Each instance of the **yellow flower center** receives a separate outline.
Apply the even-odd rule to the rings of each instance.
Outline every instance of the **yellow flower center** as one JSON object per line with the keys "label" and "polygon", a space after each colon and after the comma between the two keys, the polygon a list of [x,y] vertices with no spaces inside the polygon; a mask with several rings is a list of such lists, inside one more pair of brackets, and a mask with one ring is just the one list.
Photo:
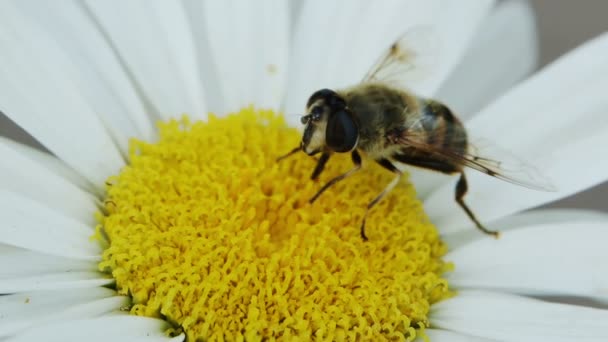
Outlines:
{"label": "yellow flower center", "polygon": [[275,339],[288,341],[329,340],[411,340],[427,325],[430,305],[450,295],[446,281],[440,277],[450,266],[440,259],[447,250],[417,199],[412,185],[404,182],[371,211],[365,228],[370,241],[361,240],[359,229],[366,205],[394,176],[365,159],[363,170],[332,187],[311,206],[307,201],[327,180],[353,167],[348,155],[333,155],[318,183],[309,179],[316,161],[303,153],[277,163],[276,158],[298,145],[301,135],[272,112],[250,109],[222,118],[210,117],[207,122],[190,122],[188,118],[159,124],[160,138],[156,144],[137,140],[131,142],[130,165],[108,180],[104,214],[100,218],[100,231],[107,242],[100,268],[115,277],[117,290],[133,299],[132,314],[164,318],[186,333],[189,341],[237,340],[256,341]]}

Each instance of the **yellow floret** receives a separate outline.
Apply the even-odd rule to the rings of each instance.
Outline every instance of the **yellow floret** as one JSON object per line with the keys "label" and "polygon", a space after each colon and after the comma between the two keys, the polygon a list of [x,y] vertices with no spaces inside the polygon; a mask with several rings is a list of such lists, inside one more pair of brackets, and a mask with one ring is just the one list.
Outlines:
{"label": "yellow floret", "polygon": [[274,159],[299,144],[300,134],[275,113],[248,108],[223,118],[210,117],[206,122],[190,122],[188,118],[159,124],[160,138],[155,144],[136,140],[131,141],[130,165],[108,180],[105,214],[100,219],[100,229],[108,244],[99,268],[114,275],[119,293],[132,296],[134,304],[131,309],[132,314],[165,318],[186,333],[189,341],[235,340],[240,341],[280,340],[287,341],[332,340],[411,340],[427,325],[430,305],[450,295],[446,281],[440,277],[450,266],[440,259],[447,250],[417,199],[412,185],[404,182],[372,210],[367,222],[367,243],[360,238],[359,229],[366,205],[393,177],[389,172],[365,160],[363,170],[331,188],[312,205],[307,202],[325,181],[353,167],[348,154],[333,156],[318,183],[309,179],[316,160],[302,153],[278,163]]}

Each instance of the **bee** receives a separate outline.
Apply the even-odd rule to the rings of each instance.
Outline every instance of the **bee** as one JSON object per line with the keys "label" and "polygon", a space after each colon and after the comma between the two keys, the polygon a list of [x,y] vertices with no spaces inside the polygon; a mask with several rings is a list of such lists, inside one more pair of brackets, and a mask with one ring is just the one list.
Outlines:
{"label": "bee", "polygon": [[277,160],[281,160],[300,151],[312,156],[321,154],[310,178],[317,180],[333,153],[350,153],[354,167],[346,172],[333,178],[318,190],[308,202],[313,203],[325,190],[359,170],[362,165],[361,153],[395,175],[394,179],[375,197],[368,203],[360,228],[362,240],[368,240],[365,231],[366,220],[371,209],[385,197],[400,182],[405,164],[451,175],[459,175],[455,190],[455,200],[481,232],[497,237],[499,232],[489,230],[481,224],[464,200],[468,188],[465,167],[471,168],[497,178],[534,189],[552,191],[553,187],[538,174],[534,168],[515,158],[518,167],[505,167],[505,162],[482,156],[470,142],[465,127],[449,107],[439,101],[419,96],[403,87],[396,86],[382,80],[382,75],[394,75],[411,73],[415,68],[413,60],[416,55],[408,46],[408,34],[393,43],[359,84],[345,89],[321,89],[311,95],[306,104],[306,114],[301,117],[301,122],[305,127],[300,145]]}

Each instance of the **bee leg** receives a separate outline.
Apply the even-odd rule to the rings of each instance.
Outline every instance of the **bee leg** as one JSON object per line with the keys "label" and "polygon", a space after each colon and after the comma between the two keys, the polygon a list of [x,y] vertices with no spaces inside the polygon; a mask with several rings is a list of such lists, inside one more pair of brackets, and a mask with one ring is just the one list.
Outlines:
{"label": "bee leg", "polygon": [[380,165],[387,169],[396,174],[396,177],[386,186],[384,190],[371,201],[368,205],[365,212],[360,229],[361,236],[364,241],[367,241],[368,239],[365,233],[365,226],[367,217],[370,210],[374,206],[382,200],[387,194],[391,192],[394,187],[398,184],[402,176],[402,172],[395,167],[388,159],[382,159],[377,161]]}
{"label": "bee leg", "polygon": [[324,169],[325,165],[330,157],[330,153],[326,152],[323,152],[319,159],[315,168],[311,176],[312,181],[313,180],[317,180],[319,176]]}
{"label": "bee leg", "polygon": [[469,217],[475,224],[477,228],[486,234],[494,236],[495,238],[499,238],[499,232],[489,230],[482,225],[477,219],[473,213],[464,202],[464,197],[468,189],[468,184],[464,172],[462,172],[459,180],[456,186],[455,193],[455,197],[457,202],[463,209]]}
{"label": "bee leg", "polygon": [[321,188],[308,202],[312,204],[323,192],[336,183],[341,180],[348,177],[361,168],[362,163],[361,158],[359,154],[356,150],[353,150],[351,154],[352,161],[356,166],[347,172],[336,177],[332,179]]}
{"label": "bee leg", "polygon": [[276,159],[276,162],[278,162],[298,152],[302,149],[301,146],[298,146],[286,154],[281,156]]}

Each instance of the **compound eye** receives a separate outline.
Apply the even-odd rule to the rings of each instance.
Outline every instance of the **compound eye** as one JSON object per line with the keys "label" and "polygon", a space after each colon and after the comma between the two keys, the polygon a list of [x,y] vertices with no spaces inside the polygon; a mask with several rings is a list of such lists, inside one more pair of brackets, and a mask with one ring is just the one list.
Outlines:
{"label": "compound eye", "polygon": [[323,112],[323,108],[320,106],[316,106],[312,109],[311,113],[313,122],[314,121],[319,121],[321,118]]}
{"label": "compound eye", "polygon": [[328,121],[326,131],[326,143],[334,152],[348,152],[355,148],[359,135],[358,128],[351,115],[350,115],[345,111],[339,111],[332,115],[331,116]]}

